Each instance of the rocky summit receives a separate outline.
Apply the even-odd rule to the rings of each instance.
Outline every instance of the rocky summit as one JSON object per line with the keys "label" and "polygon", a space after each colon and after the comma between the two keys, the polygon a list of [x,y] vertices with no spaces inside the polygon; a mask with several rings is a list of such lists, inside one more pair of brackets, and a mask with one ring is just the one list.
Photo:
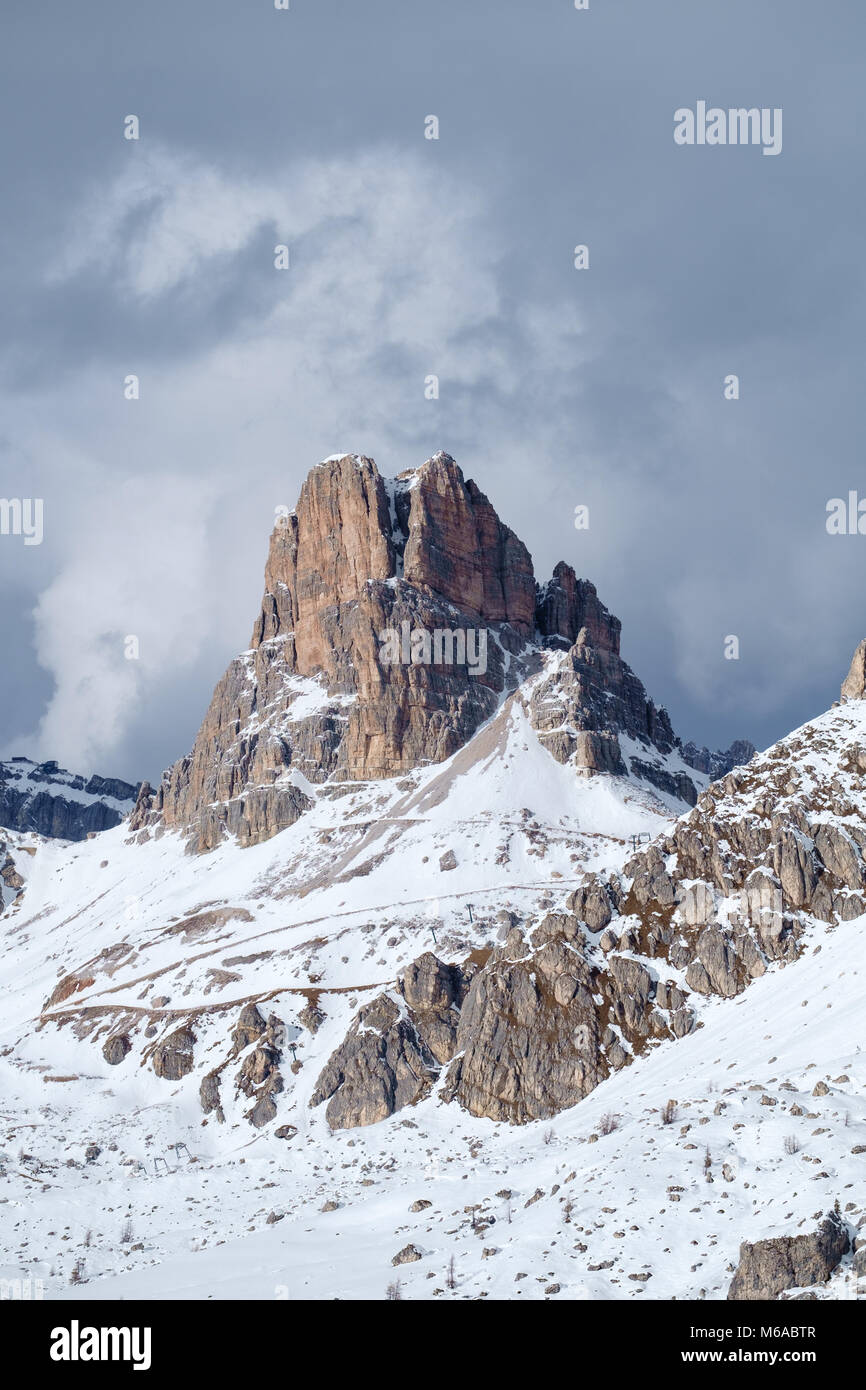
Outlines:
{"label": "rocky summit", "polygon": [[[449,455],[439,452],[418,468],[384,480],[372,459],[354,454],[330,458],[309,472],[294,512],[279,516],[270,541],[264,595],[248,649],[235,659],[219,683],[191,752],[168,770],[155,790],[145,783],[131,823],[136,830],[182,829],[198,851],[211,849],[228,833],[244,846],[261,842],[292,824],[312,806],[307,785],[385,779],[451,758],[494,715],[505,697],[541,671],[545,678],[533,688],[529,714],[551,756],[586,773],[632,774],[682,801],[694,803],[698,791],[689,769],[720,773],[755,751],[744,742],[723,755],[680,745],[665,710],[656,706],[620,654],[620,622],[601,604],[594,587],[563,561],[544,585],[537,584],[529,551]],[[403,659],[387,659],[383,634],[398,633]],[[483,632],[484,670],[466,654],[476,649]],[[449,650],[437,659],[436,634],[448,635]],[[428,655],[407,640],[412,633],[431,643]],[[627,763],[619,742],[622,734],[634,745]]]}
{"label": "rocky summit", "polygon": [[[248,1297],[382,1298],[398,1282],[406,1297],[761,1299],[858,1297],[865,1271],[866,1074],[862,1048],[862,981],[866,967],[866,643],[828,709],[758,754],[742,740],[723,753],[681,739],[620,654],[621,624],[564,561],[540,584],[526,549],[447,454],[387,481],[367,457],[335,456],[311,471],[294,512],[277,518],[251,643],[220,681],[191,753],[140,794],[132,817],[75,843],[12,827],[0,833],[0,1081],[4,1095],[0,1156],[9,1201],[29,1204],[27,1242],[11,1222],[2,1237],[3,1267],[19,1278],[37,1256],[61,1291],[86,1278],[101,1297],[201,1297],[242,1282]],[[86,1182],[89,1232],[70,1227]]]}

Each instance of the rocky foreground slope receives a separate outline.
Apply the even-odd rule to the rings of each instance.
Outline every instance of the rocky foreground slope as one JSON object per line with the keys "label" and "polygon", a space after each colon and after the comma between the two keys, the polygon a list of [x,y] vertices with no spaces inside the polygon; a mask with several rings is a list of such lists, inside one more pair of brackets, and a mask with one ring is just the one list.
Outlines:
{"label": "rocky foreground slope", "polygon": [[319,1079],[312,1104],[328,1101],[328,1119],[334,1126],[362,1125],[418,1099],[446,1065],[439,1093],[477,1115],[516,1123],[547,1118],[578,1100],[647,1049],[693,1031],[700,998],[734,998],[775,964],[796,961],[811,923],[841,926],[866,914],[866,826],[863,785],[865,758],[863,689],[860,693],[705,790],[694,808],[626,861],[619,872],[588,875],[556,911],[528,921],[513,913],[486,960],[448,966],[428,952],[399,981],[399,992],[365,1005]]}

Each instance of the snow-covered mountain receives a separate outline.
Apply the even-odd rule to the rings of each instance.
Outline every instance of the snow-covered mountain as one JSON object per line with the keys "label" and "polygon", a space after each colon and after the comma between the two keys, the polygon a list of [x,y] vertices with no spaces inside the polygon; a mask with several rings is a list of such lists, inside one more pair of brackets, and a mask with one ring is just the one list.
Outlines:
{"label": "snow-covered mountain", "polygon": [[139,787],[117,779],[93,775],[88,778],[61,769],[55,761],[38,764],[20,755],[0,764],[0,827],[70,841],[82,841],[88,834],[116,826],[133,810]]}
{"label": "snow-covered mountain", "polygon": [[[401,1297],[725,1298],[743,1241],[805,1237],[839,1204],[828,1259],[802,1263],[823,1298],[857,1293],[866,1099],[860,1020],[866,953],[866,670],[859,650],[841,702],[750,762],[710,780],[619,655],[619,624],[565,565],[537,588],[526,553],[446,455],[386,487],[369,461],[349,456],[313,470],[287,536],[275,532],[255,641],[221,681],[192,753],[141,794],[132,820],[73,846],[31,836],[23,886],[1,917],[0,1082],[8,1216],[27,1204],[27,1222],[4,1221],[0,1277],[36,1275],[50,1297],[382,1297],[399,1282]],[[373,637],[406,614],[453,628],[488,625],[498,658],[480,695],[466,670],[380,666]]]}

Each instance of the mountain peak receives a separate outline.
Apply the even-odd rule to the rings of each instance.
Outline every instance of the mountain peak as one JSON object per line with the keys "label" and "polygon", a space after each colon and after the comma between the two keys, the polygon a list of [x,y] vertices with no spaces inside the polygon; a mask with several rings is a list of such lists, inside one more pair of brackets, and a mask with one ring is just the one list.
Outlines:
{"label": "mountain peak", "polygon": [[227,832],[255,844],[293,823],[310,808],[315,788],[323,783],[391,778],[448,758],[468,742],[510,694],[536,675],[543,679],[524,694],[530,717],[551,757],[587,773],[630,774],[617,737],[621,732],[636,744],[631,774],[679,800],[694,803],[698,787],[682,757],[662,767],[679,746],[669,722],[620,655],[620,622],[601,604],[594,586],[561,561],[545,586],[537,585],[530,552],[450,454],[440,449],[418,467],[385,480],[371,457],[361,454],[334,454],[308,472],[294,512],[281,514],[270,538],[264,594],[248,650],[233,662],[217,688],[191,754],[169,769],[156,792],[144,788],[131,825],[143,833],[156,824],[192,831],[194,848],[209,849]]}

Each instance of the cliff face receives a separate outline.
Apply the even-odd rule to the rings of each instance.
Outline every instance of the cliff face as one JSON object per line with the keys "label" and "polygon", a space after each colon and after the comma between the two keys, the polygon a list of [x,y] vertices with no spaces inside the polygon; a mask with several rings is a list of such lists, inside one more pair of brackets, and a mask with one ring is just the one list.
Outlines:
{"label": "cliff face", "polygon": [[[653,756],[670,752],[676,741],[664,710],[657,710],[619,654],[620,622],[599,602],[595,588],[562,562],[543,590],[536,585],[530,553],[449,455],[439,452],[419,468],[385,481],[370,458],[352,455],[331,458],[310,471],[294,512],[280,517],[271,537],[262,602],[248,650],[232,662],[218,686],[191,753],[168,770],[156,791],[145,785],[133,819],[134,829],[189,828],[192,848],[206,851],[229,832],[243,844],[257,843],[293,823],[310,806],[309,783],[389,778],[450,757],[492,716],[504,694],[540,672],[546,673],[528,708],[553,757],[590,771],[626,773],[616,731],[641,741]],[[693,802],[696,790],[684,772],[664,788]],[[651,756],[645,780],[656,780]]]}

